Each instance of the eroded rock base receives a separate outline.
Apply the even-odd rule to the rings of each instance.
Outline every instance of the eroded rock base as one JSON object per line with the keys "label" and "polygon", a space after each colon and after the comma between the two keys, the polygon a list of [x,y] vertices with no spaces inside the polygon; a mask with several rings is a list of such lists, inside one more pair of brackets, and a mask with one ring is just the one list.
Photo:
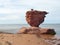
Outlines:
{"label": "eroded rock base", "polygon": [[42,34],[46,34],[55,35],[56,33],[54,29],[45,28],[35,27],[27,27],[29,28],[25,27],[22,27],[19,31],[18,33],[23,34],[35,34],[39,35]]}

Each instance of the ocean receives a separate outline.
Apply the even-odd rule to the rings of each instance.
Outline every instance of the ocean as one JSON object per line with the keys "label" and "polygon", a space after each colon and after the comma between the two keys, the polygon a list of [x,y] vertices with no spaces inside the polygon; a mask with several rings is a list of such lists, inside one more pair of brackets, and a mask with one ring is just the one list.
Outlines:
{"label": "ocean", "polygon": [[[6,32],[13,33],[17,33],[20,29],[22,27],[29,27],[29,25],[25,24],[0,24],[0,32]],[[42,24],[38,27],[47,28],[55,29],[56,33],[56,35],[60,36],[60,24]]]}

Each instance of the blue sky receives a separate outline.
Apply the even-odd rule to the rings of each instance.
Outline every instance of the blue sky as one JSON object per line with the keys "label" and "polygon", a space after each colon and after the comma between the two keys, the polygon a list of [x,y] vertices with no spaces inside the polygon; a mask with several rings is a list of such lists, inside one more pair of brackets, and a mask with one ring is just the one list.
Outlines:
{"label": "blue sky", "polygon": [[49,12],[49,14],[47,14],[44,22],[45,23],[51,24],[54,23],[55,24],[60,23],[60,0],[0,0],[0,24],[26,24],[25,15],[26,11],[27,11],[33,8],[33,9],[38,10],[42,11],[40,10],[45,11]]}

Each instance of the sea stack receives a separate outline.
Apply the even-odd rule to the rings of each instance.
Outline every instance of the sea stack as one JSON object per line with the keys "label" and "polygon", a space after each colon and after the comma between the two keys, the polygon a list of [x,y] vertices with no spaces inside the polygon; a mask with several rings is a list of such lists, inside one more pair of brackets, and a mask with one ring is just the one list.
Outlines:
{"label": "sea stack", "polygon": [[49,13],[45,11],[39,11],[31,9],[31,11],[27,11],[26,14],[26,20],[29,25],[33,27],[39,27],[40,24],[44,22],[44,18],[47,17],[45,15]]}
{"label": "sea stack", "polygon": [[44,11],[39,11],[31,9],[31,10],[26,12],[26,19],[27,23],[32,27],[22,27],[19,31],[18,33],[23,34],[35,34],[39,36],[39,35],[44,34],[48,34],[55,35],[57,33],[53,30],[55,29],[43,28],[39,27],[40,24],[43,23],[46,16],[47,13],[48,15],[48,12]]}

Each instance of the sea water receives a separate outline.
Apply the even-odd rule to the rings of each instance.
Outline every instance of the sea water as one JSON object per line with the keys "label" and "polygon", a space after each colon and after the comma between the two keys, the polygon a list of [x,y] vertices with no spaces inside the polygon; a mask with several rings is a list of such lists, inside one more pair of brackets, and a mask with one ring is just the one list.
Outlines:
{"label": "sea water", "polygon": [[[17,33],[20,29],[22,27],[29,27],[29,25],[27,24],[0,24],[0,32],[6,32],[13,33]],[[60,35],[60,24],[42,24],[38,27],[47,28],[55,29],[56,33],[56,35]]]}

